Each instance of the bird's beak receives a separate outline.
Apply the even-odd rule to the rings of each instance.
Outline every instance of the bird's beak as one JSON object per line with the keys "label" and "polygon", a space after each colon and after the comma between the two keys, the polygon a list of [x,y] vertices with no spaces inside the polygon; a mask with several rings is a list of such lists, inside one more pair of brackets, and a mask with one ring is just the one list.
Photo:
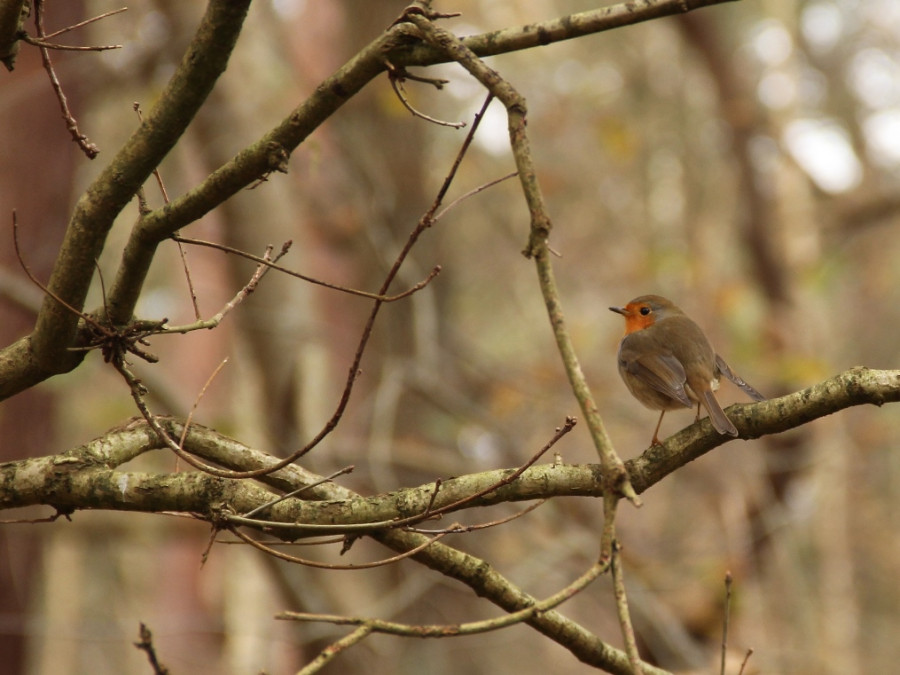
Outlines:
{"label": "bird's beak", "polygon": [[620,314],[624,316],[627,316],[628,314],[627,310],[623,307],[610,306],[608,309],[613,312]]}

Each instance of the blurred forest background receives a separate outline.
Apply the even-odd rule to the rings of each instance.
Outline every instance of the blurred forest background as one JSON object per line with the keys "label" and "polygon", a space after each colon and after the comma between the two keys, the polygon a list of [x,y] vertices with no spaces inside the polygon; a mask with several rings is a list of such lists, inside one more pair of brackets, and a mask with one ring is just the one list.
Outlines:
{"label": "blurred forest background", "polygon": [[[888,369],[900,363],[900,4],[892,0],[745,0],[488,60],[528,99],[530,140],[554,226],[550,244],[569,327],[610,435],[626,459],[644,450],[657,416],[629,396],[614,367],[622,320],[606,309],[649,291],[667,295],[693,316],[737,372],[770,397],[800,389],[856,364]],[[900,661],[900,457],[893,454],[900,428],[896,409],[853,408],[784,435],[728,444],[677,472],[645,494],[643,509],[622,504],[618,521],[635,625],[644,657],[674,671],[713,672],[718,659],[726,569],[735,576],[730,633],[734,674],[747,648],[754,649],[746,673],[890,673]],[[209,528],[184,518],[78,511],[70,522],[0,528],[0,662],[10,675],[150,673],[145,657],[132,646],[141,620],[152,629],[161,660],[175,673],[292,673],[345,629],[272,620],[281,609],[335,612],[423,623],[461,622],[496,615],[467,590],[411,562],[367,571],[333,572],[287,566],[240,546],[217,546],[201,570]],[[464,473],[518,465],[544,444],[567,415],[577,415],[530,262],[520,255],[528,237],[528,214],[514,179],[467,199],[422,237],[395,288],[407,288],[439,263],[444,271],[427,289],[382,311],[345,419],[304,464],[324,475],[352,463],[357,471],[340,481],[368,495]],[[284,264],[322,280],[374,291],[407,235],[431,202],[465,133],[411,117],[382,76],[347,104],[292,155],[289,172],[241,194],[184,232],[260,254],[266,243],[296,242]],[[91,163],[71,144],[36,50],[24,46],[15,70],[0,79],[0,221],[17,208],[24,256],[40,278],[47,278],[74,201],[138,124],[132,102],[149,109],[195,29],[203,4],[157,0],[91,25],[65,42],[124,45],[104,53],[54,53],[55,64],[82,130],[102,151]],[[335,407],[370,303],[271,273],[253,295],[215,331],[155,339],[159,365],[138,364],[155,411],[186,415],[210,373],[225,356],[230,362],[201,402],[196,420],[273,454],[285,455],[316,433]],[[180,195],[288,114],[323,80],[395,19],[406,3],[383,0],[273,0],[254,3],[230,66],[181,143],[160,168],[170,195]],[[0,404],[0,460],[50,454],[74,447],[137,414],[123,381],[97,354],[79,368]],[[475,637],[428,641],[376,636],[339,657],[328,673],[581,673],[587,668],[552,642],[523,626]],[[597,557],[601,503],[571,498],[554,501],[508,526],[454,539],[539,598],[551,594]],[[541,21],[597,6],[577,0],[441,0],[436,8],[463,14],[442,24],[460,36]],[[0,241],[0,337],[5,345],[30,331],[41,295],[21,274],[7,228]],[[449,199],[513,170],[503,106],[493,103]],[[406,90],[414,106],[439,119],[470,122],[486,94],[458,65],[416,71],[451,80],[442,92],[408,81]],[[210,316],[245,283],[253,267],[217,251],[193,248],[187,252],[203,313]],[[193,319],[175,245],[163,246],[138,313],[145,318]],[[561,609],[609,642],[621,644],[609,580],[604,577]],[[47,3],[48,31],[119,6],[99,1]],[[578,427],[556,448],[568,464],[597,461],[585,429]],[[128,208],[99,264],[110,279],[137,210]],[[666,416],[665,436],[694,420],[686,411]],[[511,507],[460,515],[475,523],[513,512]],[[159,452],[140,466],[173,469],[173,457]],[[384,548],[361,541],[361,555],[384,558]],[[746,400],[726,383],[722,403]],[[87,307],[103,303],[98,284]],[[162,199],[148,183],[152,207]]]}

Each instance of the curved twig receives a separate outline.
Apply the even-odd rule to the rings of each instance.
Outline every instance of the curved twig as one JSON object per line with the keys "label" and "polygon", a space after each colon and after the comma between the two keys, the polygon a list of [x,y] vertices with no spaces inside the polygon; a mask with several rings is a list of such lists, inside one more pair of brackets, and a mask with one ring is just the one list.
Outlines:
{"label": "curved twig", "polygon": [[365,563],[341,565],[321,562],[289,555],[253,539],[236,528],[229,528],[234,535],[253,547],[267,554],[279,559],[309,567],[332,570],[355,570],[370,569],[383,566],[397,562],[415,555],[449,534],[447,533],[439,533],[418,546],[414,547],[395,556],[377,561]]}
{"label": "curved twig", "polygon": [[387,303],[391,303],[409,296],[425,287],[440,273],[441,269],[439,265],[434,267],[427,277],[407,290],[395,295],[387,295],[372,293],[338,285],[311,277],[278,265],[272,262],[236,248],[215,242],[211,242],[178,235],[174,235],[170,238],[177,242],[216,249],[228,253],[233,254],[269,267],[275,270],[311,283],[349,294]]}

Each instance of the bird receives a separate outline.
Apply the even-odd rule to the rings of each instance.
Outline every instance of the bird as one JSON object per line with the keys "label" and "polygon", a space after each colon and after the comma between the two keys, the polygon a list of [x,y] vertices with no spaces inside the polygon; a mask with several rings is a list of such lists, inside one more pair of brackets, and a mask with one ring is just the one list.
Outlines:
{"label": "bird", "polygon": [[712,424],[719,434],[737,437],[738,431],[725,414],[714,393],[717,388],[720,374],[734,383],[755,401],[766,400],[763,395],[737,375],[713,349],[701,328],[670,300],[658,295],[643,295],[633,299],[623,307],[611,306],[610,310],[623,316],[625,320],[625,333],[619,345],[617,356],[619,373],[632,395],[647,408],[661,411],[650,446],[660,445],[658,434],[665,411],[697,405],[697,420],[701,404],[707,411]]}

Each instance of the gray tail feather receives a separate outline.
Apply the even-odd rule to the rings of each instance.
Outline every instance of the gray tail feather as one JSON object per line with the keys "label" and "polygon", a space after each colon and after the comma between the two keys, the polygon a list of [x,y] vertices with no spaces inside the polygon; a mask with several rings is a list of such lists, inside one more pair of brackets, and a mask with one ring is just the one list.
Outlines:
{"label": "gray tail feather", "polygon": [[735,373],[731,369],[721,356],[717,354],[715,356],[717,368],[722,375],[740,388],[754,400],[759,401],[767,400],[764,396]]}
{"label": "gray tail feather", "polygon": [[738,436],[738,431],[731,421],[727,417],[719,404],[713,392],[710,390],[702,393],[704,406],[706,408],[713,426],[720,434],[734,436]]}

